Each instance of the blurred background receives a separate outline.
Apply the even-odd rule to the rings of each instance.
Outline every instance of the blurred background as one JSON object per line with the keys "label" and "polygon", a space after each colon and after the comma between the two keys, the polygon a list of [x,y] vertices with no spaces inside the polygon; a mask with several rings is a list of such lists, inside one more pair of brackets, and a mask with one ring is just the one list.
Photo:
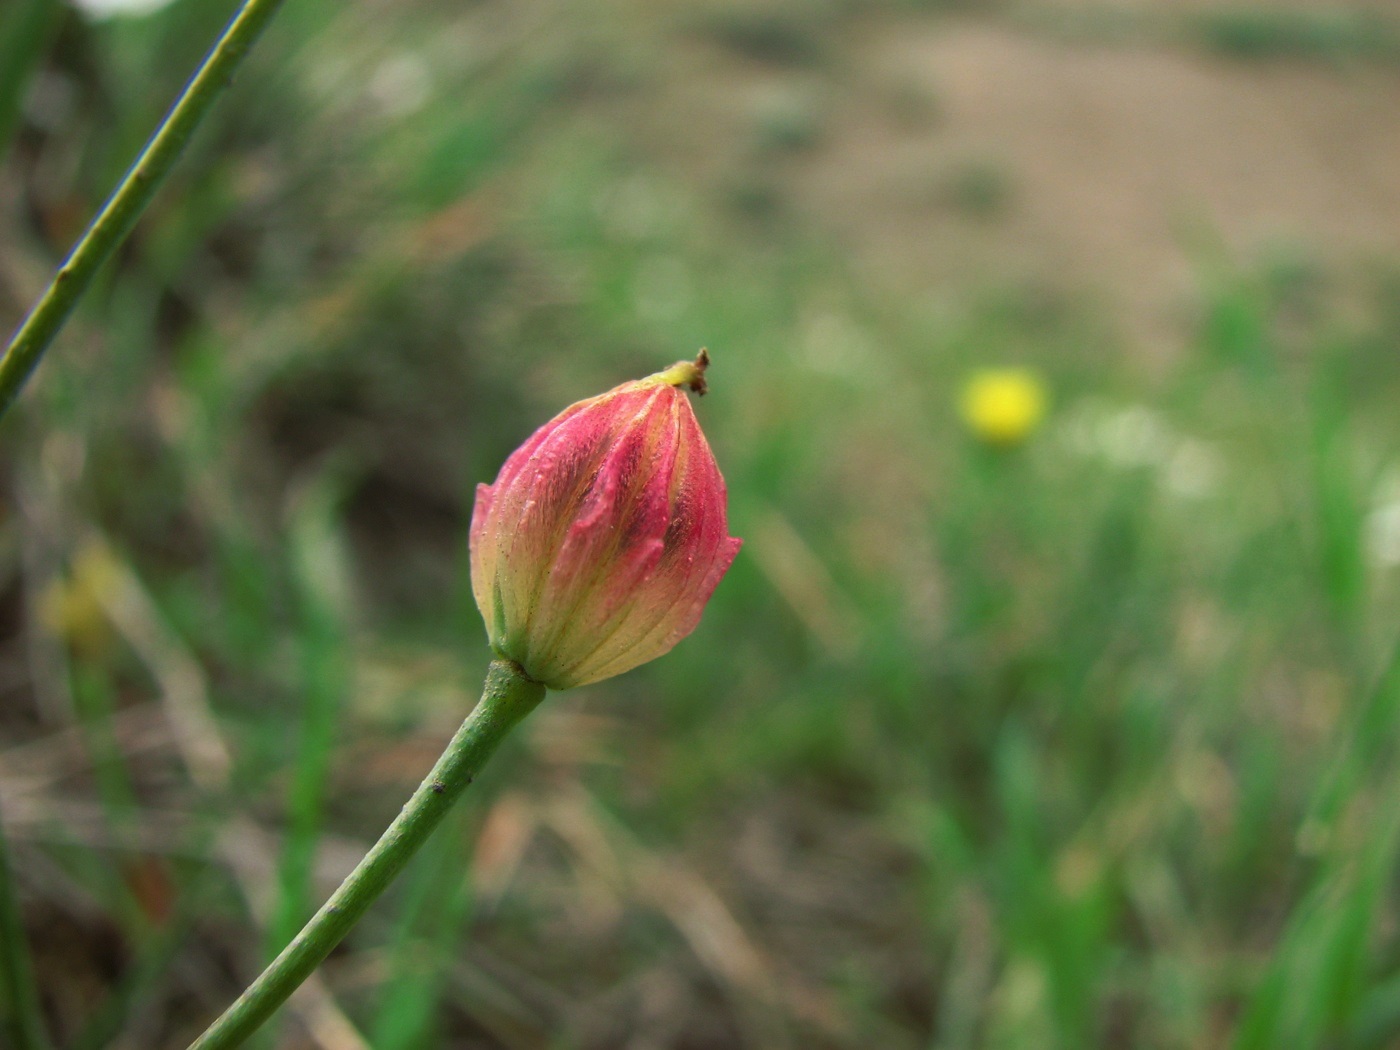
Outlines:
{"label": "blurred background", "polygon": [[[464,558],[473,491],[531,431],[568,403],[711,348],[711,392],[696,407],[730,486],[732,531],[747,543],[696,633],[665,658],[616,680],[550,698],[506,747],[426,849],[257,1046],[285,1048],[1380,1048],[1400,1045],[1400,18],[1395,0],[469,0],[289,0],[153,206],[68,326],[0,435],[0,806],[47,1021],[59,1048],[183,1048],[300,925],[392,817],[475,699],[488,656]],[[12,330],[235,8],[228,0],[5,0],[0,7],[0,329]]]}

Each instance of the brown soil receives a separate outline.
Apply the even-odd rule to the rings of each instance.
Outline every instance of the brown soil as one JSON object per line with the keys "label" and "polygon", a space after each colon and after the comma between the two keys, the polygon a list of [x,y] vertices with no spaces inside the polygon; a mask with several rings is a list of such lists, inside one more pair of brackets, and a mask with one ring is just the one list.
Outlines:
{"label": "brown soil", "polygon": [[[986,284],[1089,290],[1138,342],[1165,346],[1180,338],[1180,307],[1190,299],[1202,266],[1220,250],[1243,263],[1282,249],[1332,270],[1400,248],[1400,62],[1390,57],[1230,57],[1168,31],[1102,37],[1056,33],[1038,16],[1016,18],[888,16],[849,27],[834,64],[766,63],[705,44],[680,53],[634,115],[638,126],[662,137],[655,155],[677,159],[686,174],[720,184],[760,179],[839,239],[868,278],[896,294],[943,298]],[[1352,9],[1400,16],[1400,3],[1351,4]],[[1141,1],[1123,10],[1164,9]]]}
{"label": "brown soil", "polygon": [[[871,115],[851,120],[801,179],[802,192],[860,254],[902,281],[937,283],[965,272],[1069,280],[1102,289],[1141,328],[1151,329],[1193,283],[1192,246],[1219,235],[1233,251],[1248,255],[1276,243],[1297,244],[1328,259],[1394,250],[1400,241],[1400,70],[1243,63],[1168,50],[1054,43],[1012,29],[968,23],[933,33],[888,32],[866,48],[868,65],[929,88],[944,118],[924,134],[901,134]],[[968,163],[1005,171],[1009,197],[1001,219],[970,226],[965,217],[919,197],[945,173]]]}

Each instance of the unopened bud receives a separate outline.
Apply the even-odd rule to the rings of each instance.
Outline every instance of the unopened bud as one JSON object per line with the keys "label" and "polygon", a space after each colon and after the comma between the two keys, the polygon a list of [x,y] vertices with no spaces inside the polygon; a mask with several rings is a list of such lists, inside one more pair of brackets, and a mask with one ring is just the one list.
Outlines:
{"label": "unopened bud", "polygon": [[703,393],[707,354],[570,406],[536,432],[507,459],[494,484],[478,486],[470,537],[472,587],[494,651],[518,664],[528,676],[555,690],[583,685],[616,675],[664,654],[697,626],[702,610],[742,544],[728,535],[726,486],[683,388]]}

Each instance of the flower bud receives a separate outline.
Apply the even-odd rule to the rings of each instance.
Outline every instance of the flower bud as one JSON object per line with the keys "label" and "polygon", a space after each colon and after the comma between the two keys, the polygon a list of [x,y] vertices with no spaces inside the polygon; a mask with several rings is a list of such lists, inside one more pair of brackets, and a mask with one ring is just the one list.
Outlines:
{"label": "flower bud", "polygon": [[583,685],[616,675],[664,654],[695,628],[705,605],[742,544],[728,535],[725,484],[682,387],[704,393],[705,351],[697,359],[570,406],[536,432],[506,460],[494,484],[478,486],[470,536],[472,585],[494,651],[518,664],[528,676],[555,690]]}

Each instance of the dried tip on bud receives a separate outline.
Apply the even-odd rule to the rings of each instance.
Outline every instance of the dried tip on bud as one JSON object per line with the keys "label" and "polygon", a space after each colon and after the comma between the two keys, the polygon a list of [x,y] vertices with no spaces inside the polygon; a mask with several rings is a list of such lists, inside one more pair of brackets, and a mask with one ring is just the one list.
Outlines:
{"label": "dried tip on bud", "polygon": [[703,349],[697,358],[571,406],[542,427],[508,458],[493,486],[479,485],[471,529],[471,583],[495,652],[518,663],[527,675],[555,690],[586,684],[619,674],[667,652],[694,629],[708,600],[742,543],[728,534],[725,484],[683,389],[704,393],[708,355]]}
{"label": "dried tip on bud", "polygon": [[641,382],[655,382],[688,389],[701,396],[709,392],[705,377],[705,373],[710,363],[708,349],[702,348],[693,362],[681,361]]}

